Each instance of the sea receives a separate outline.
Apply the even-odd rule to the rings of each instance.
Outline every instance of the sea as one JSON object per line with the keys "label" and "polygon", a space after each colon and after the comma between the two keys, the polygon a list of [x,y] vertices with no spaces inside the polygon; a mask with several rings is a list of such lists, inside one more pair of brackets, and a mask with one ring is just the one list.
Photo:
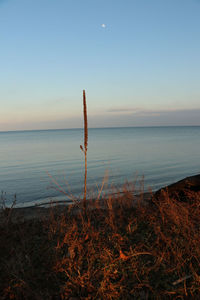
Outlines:
{"label": "sea", "polygon": [[[137,184],[146,191],[150,189],[154,191],[186,177],[200,173],[200,126],[183,127],[140,127],[118,128],[94,128],[89,129],[87,160],[88,164],[87,187],[89,195],[96,195],[100,191],[103,183],[103,192],[122,190],[125,183],[130,190]],[[83,197],[84,181],[84,155],[80,148],[84,141],[84,129],[63,129],[61,130],[47,130],[0,132],[0,178],[1,204],[9,206],[16,200],[16,206],[23,207],[57,201],[69,201],[73,199]]]}

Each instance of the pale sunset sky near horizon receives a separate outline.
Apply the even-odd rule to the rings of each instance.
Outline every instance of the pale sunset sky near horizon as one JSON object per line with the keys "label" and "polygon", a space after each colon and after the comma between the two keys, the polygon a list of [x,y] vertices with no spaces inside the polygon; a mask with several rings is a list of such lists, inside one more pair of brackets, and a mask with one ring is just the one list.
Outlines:
{"label": "pale sunset sky near horizon", "polygon": [[65,0],[0,0],[0,107],[1,111],[0,126],[0,131],[42,129],[79,128],[83,126],[82,113],[82,90],[85,89],[87,98],[89,127],[153,126],[194,125],[200,125],[200,0]]}

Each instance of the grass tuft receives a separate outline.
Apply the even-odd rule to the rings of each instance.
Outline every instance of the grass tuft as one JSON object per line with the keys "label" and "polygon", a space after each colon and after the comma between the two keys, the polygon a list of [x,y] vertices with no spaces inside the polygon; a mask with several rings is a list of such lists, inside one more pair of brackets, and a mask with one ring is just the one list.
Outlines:
{"label": "grass tuft", "polygon": [[79,299],[168,299],[181,298],[196,299],[200,293],[200,245],[199,241],[200,231],[199,223],[200,219],[200,193],[193,193],[188,200],[183,202],[165,191],[159,199],[152,194],[146,202],[144,193],[137,197],[124,189],[123,193],[114,194],[101,200],[99,206],[99,199],[88,203],[87,218],[83,217],[84,210],[73,206],[63,206],[62,210],[52,207],[46,218],[42,218],[14,223],[12,220],[0,226],[0,265],[1,269],[0,294],[0,299],[68,299],[72,297]]}

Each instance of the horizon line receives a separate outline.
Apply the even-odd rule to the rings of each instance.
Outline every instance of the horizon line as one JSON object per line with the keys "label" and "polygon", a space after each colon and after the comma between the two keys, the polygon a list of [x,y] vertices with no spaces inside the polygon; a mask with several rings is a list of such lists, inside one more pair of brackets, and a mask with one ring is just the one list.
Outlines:
{"label": "horizon line", "polygon": [[[88,129],[111,129],[128,128],[157,128],[178,127],[200,127],[200,125],[155,125],[153,126],[118,126],[94,127],[88,127]],[[0,130],[0,133],[24,132],[41,131],[52,131],[69,130],[84,130],[84,128],[82,127],[77,127],[72,128],[60,128],[38,129],[33,129],[15,130]]]}

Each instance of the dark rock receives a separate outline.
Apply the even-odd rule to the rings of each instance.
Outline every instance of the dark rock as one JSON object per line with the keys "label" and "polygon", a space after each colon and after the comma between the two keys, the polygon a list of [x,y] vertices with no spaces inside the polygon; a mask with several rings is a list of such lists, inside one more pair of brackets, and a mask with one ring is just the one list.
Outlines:
{"label": "dark rock", "polygon": [[199,196],[200,198],[200,173],[199,175],[191,176],[172,184],[157,191],[154,195],[154,199],[162,199],[163,196],[167,194],[169,197],[173,197],[175,199],[188,202],[189,201],[190,201],[195,197]]}

